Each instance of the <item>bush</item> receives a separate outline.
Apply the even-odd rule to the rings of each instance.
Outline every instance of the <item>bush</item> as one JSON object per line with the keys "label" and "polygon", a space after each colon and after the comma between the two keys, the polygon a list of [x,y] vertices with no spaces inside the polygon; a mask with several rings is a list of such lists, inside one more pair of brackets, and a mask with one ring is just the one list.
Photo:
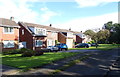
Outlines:
{"label": "bush", "polygon": [[20,53],[20,49],[16,49],[14,50],[6,51],[2,52],[3,55],[7,55],[14,54],[19,54]]}
{"label": "bush", "polygon": [[43,55],[43,52],[41,51],[35,51],[34,56],[38,56]]}
{"label": "bush", "polygon": [[29,57],[33,56],[35,51],[33,51],[29,49],[25,50],[22,54],[22,57]]}
{"label": "bush", "polygon": [[23,49],[16,49],[8,51],[6,51],[2,52],[3,55],[7,55],[16,54],[21,54],[28,49],[24,48],[21,48]]}

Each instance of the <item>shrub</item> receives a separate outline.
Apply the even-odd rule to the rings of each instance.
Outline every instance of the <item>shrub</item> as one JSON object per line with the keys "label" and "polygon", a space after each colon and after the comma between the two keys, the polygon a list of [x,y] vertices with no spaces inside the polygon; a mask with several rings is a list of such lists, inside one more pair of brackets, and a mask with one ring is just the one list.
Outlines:
{"label": "shrub", "polygon": [[21,54],[28,49],[24,48],[21,48],[23,49],[16,49],[8,51],[6,51],[2,52],[3,55],[7,55],[16,54]]}
{"label": "shrub", "polygon": [[16,49],[14,50],[6,51],[2,52],[3,55],[7,55],[14,54],[19,54],[20,53],[20,49]]}
{"label": "shrub", "polygon": [[43,52],[41,51],[35,51],[34,56],[38,56],[43,55]]}
{"label": "shrub", "polygon": [[29,49],[25,50],[22,54],[22,57],[29,57],[33,56],[35,51],[33,51]]}

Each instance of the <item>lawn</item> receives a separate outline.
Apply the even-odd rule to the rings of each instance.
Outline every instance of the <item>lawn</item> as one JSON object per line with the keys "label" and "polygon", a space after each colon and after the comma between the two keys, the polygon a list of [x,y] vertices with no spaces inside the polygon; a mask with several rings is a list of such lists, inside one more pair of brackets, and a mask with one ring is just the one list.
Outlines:
{"label": "lawn", "polygon": [[32,68],[34,67],[43,66],[41,65],[52,63],[54,61],[68,57],[72,56],[76,54],[79,54],[77,53],[72,53],[68,52],[70,53],[66,52],[55,52],[57,53],[53,52],[48,52],[50,53],[44,53],[43,55],[39,56],[25,57],[21,57],[21,54],[7,55],[1,55],[2,59],[2,64],[14,67],[24,69]]}
{"label": "lawn", "polygon": [[[109,50],[114,48],[118,48],[118,44],[99,44],[98,48],[95,47],[95,46],[87,48],[69,48],[69,50],[86,50],[84,49],[93,50],[97,50],[95,49],[100,50]],[[119,44],[119,46],[120,46],[120,45]]]}

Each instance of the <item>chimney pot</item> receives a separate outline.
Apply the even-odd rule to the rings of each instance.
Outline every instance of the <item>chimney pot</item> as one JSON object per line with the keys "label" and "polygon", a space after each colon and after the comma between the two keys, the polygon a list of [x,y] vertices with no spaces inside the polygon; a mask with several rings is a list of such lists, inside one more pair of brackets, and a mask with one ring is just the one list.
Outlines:
{"label": "chimney pot", "polygon": [[71,31],[71,28],[69,28],[69,31]]}
{"label": "chimney pot", "polygon": [[10,20],[14,21],[14,17],[12,17],[14,16],[10,17]]}
{"label": "chimney pot", "polygon": [[53,24],[48,25],[51,27],[52,25]]}

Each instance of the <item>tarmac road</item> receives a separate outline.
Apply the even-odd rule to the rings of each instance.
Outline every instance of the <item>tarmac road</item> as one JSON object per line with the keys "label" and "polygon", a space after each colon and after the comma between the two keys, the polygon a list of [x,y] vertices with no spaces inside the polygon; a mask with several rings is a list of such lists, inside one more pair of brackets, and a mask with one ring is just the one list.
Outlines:
{"label": "tarmac road", "polygon": [[[120,61],[120,56],[119,58],[120,54],[120,49],[115,49],[107,51],[93,52],[97,54],[95,55],[94,55],[79,63],[78,63],[75,65],[67,69],[56,74],[57,75],[82,75],[80,76],[85,75],[98,75],[102,77],[105,77],[103,76],[107,77],[113,75],[115,75],[117,77],[119,75],[120,71],[120,63],[119,65]],[[115,66],[113,69],[113,65]],[[83,52],[85,52],[84,50]],[[116,66],[116,70],[115,68]]]}

